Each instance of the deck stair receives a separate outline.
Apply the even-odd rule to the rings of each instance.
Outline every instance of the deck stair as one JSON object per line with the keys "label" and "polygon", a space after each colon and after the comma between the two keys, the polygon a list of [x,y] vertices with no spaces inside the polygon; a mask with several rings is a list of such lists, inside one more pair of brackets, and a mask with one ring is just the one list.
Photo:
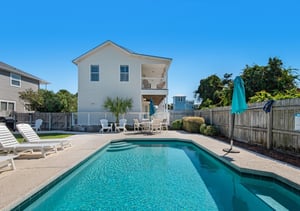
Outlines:
{"label": "deck stair", "polygon": [[107,150],[108,151],[119,151],[132,149],[136,147],[137,147],[137,145],[127,142],[115,142],[111,143]]}

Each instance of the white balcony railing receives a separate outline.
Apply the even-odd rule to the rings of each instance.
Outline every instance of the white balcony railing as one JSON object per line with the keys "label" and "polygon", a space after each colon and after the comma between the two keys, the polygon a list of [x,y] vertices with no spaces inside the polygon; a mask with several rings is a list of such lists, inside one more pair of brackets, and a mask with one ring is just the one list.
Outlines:
{"label": "white balcony railing", "polygon": [[[109,122],[115,122],[115,116],[110,112],[79,112],[75,113],[72,113],[72,121],[71,126],[78,125],[86,125],[84,126],[93,125],[99,125],[100,123],[100,119],[108,119]],[[133,124],[133,119],[139,119],[140,121],[145,119],[149,119],[149,113],[147,112],[129,112],[127,113],[118,117],[121,118],[126,118],[128,122],[126,123],[131,124]],[[156,112],[152,118],[167,119],[169,119],[169,115],[168,112]]]}
{"label": "white balcony railing", "polygon": [[142,89],[164,89],[168,88],[166,86],[166,79],[164,78],[157,78],[147,77],[143,77],[142,80]]}

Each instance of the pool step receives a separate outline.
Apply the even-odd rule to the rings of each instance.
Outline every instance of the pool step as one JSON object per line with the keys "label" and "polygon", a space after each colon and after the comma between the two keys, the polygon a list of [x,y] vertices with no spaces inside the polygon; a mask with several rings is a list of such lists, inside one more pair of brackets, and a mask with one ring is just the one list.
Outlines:
{"label": "pool step", "polygon": [[119,151],[132,149],[138,146],[131,143],[125,142],[114,142],[116,143],[111,143],[111,144],[107,150],[108,151]]}
{"label": "pool step", "polygon": [[132,143],[126,142],[112,142],[110,147],[120,147],[125,146],[132,145]]}

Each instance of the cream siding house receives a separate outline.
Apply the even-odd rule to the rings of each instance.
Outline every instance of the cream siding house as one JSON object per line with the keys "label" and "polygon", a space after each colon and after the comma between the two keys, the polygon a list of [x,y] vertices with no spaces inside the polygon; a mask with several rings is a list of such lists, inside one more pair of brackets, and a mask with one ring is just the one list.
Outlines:
{"label": "cream siding house", "polygon": [[135,53],[111,41],[107,41],[73,60],[73,63],[77,65],[78,69],[78,112],[107,112],[103,106],[103,104],[107,97],[116,98],[114,97],[131,98],[133,101],[133,106],[131,112],[148,112],[149,100],[152,98],[159,111],[165,111],[168,93],[168,70],[171,63],[172,59],[168,58],[146,55]]}
{"label": "cream siding house", "polygon": [[48,84],[48,82],[14,67],[0,61],[0,116],[9,116],[12,111],[17,112],[28,112],[25,105],[28,104],[19,98],[19,92],[25,91],[27,89],[31,89],[35,91],[39,89],[41,84]]}

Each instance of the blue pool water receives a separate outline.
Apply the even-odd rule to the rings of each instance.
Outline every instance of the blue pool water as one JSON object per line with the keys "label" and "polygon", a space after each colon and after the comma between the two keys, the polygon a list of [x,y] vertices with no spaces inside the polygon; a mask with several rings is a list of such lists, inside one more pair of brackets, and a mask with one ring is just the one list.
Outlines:
{"label": "blue pool water", "polygon": [[191,143],[175,142],[132,142],[132,145],[127,143],[116,143],[109,146],[95,155],[27,207],[26,210],[261,210],[300,210],[300,196],[287,190],[276,183],[264,180],[258,180],[252,177],[242,177]]}

